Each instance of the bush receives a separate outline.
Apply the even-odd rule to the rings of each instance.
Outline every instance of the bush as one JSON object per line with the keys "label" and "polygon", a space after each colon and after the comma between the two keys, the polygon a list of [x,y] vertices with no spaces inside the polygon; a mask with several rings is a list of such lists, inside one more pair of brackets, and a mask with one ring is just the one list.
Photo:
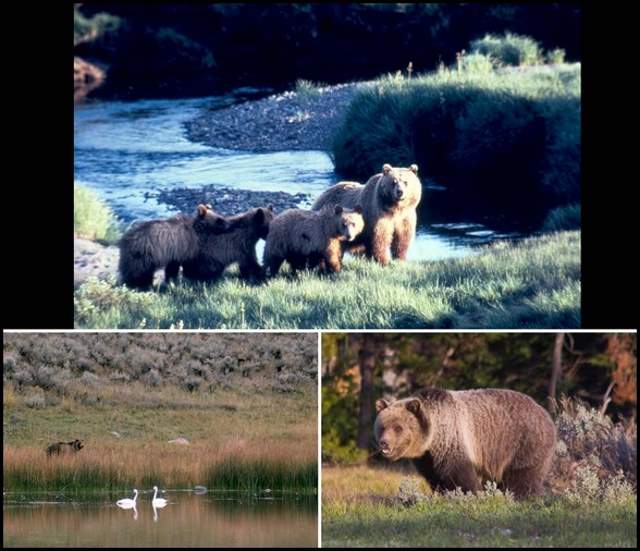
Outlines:
{"label": "bush", "polygon": [[542,51],[537,41],[529,37],[506,32],[503,36],[487,34],[482,38],[471,42],[471,49],[472,53],[477,53],[489,56],[500,64],[516,66],[525,65],[533,65],[543,63],[543,58]]}
{"label": "bush", "polygon": [[634,491],[637,483],[637,440],[635,423],[615,423],[606,415],[575,400],[562,399],[556,407],[556,424],[558,436],[556,455],[548,482],[555,493],[565,493],[572,500],[617,499]]}
{"label": "bush", "polygon": [[464,201],[477,200],[501,213],[507,212],[515,217],[521,214],[536,218],[541,225],[543,215],[552,207],[580,201],[581,119],[580,119],[580,65],[554,67],[546,66],[525,72],[486,72],[486,61],[481,62],[479,57],[472,58],[478,67],[485,62],[485,68],[478,72],[444,70],[408,80],[401,77],[383,77],[356,92],[342,124],[336,131],[331,148],[336,169],[346,179],[364,181],[379,171],[384,162],[403,167],[416,162],[423,182],[429,179],[460,195]]}
{"label": "bush", "polygon": [[542,231],[547,232],[551,232],[576,229],[580,229],[581,225],[581,204],[571,204],[565,206],[556,208],[550,211],[545,220],[542,227]]}
{"label": "bush", "polygon": [[564,63],[566,54],[564,49],[557,48],[552,50],[547,53],[546,57],[547,63],[554,64],[560,64]]}
{"label": "bush", "polygon": [[121,232],[118,223],[114,214],[97,196],[94,192],[76,184],[74,186],[74,232],[79,236],[94,240],[100,240],[112,243],[117,241]]}
{"label": "bush", "polygon": [[461,62],[461,69],[467,73],[478,74],[488,74],[493,72],[495,61],[489,56],[478,53],[473,53],[468,55],[463,56]]}

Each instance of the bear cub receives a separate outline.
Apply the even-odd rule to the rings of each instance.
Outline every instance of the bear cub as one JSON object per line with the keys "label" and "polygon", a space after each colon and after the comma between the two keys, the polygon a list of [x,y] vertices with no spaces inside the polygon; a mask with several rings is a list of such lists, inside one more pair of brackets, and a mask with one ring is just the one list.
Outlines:
{"label": "bear cub", "polygon": [[319,267],[322,272],[339,272],[342,267],[342,255],[341,242],[352,242],[363,231],[364,223],[362,208],[358,205],[352,210],[344,208],[340,205],[327,205],[319,211],[312,211],[301,209],[288,209],[274,219],[271,225],[265,246],[263,263],[271,278],[277,274],[283,262],[287,261],[294,273],[299,269]]}

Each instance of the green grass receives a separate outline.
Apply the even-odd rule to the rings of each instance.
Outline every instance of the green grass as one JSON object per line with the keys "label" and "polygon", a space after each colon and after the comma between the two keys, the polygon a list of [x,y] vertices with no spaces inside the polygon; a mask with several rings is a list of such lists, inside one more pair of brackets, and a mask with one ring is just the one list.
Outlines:
{"label": "green grass", "polygon": [[74,186],[74,231],[78,236],[93,240],[98,240],[109,243],[115,243],[120,235],[120,230],[118,222],[111,209],[104,204],[93,191],[76,184]]}
{"label": "green grass", "polygon": [[478,53],[489,56],[501,64],[518,66],[523,65],[533,65],[542,63],[544,59],[542,51],[537,41],[529,37],[506,32],[504,35],[498,35],[486,34],[483,38],[475,40],[471,42],[471,48],[472,52]]}
{"label": "green grass", "polygon": [[373,504],[322,504],[322,547],[380,546],[471,547],[637,547],[637,501],[632,499],[619,503],[601,503],[576,506],[564,500],[536,500],[512,503],[497,498],[461,502],[443,499],[424,502],[408,508],[401,505]]}
{"label": "green grass", "polygon": [[463,70],[442,68],[438,71],[409,79],[398,76],[381,78],[358,91],[351,102],[342,125],[336,129],[332,149],[336,171],[346,179],[365,181],[385,163],[401,166],[418,163],[423,183],[430,180],[446,187],[466,202],[479,199],[498,211],[515,213],[542,220],[549,208],[580,201],[581,115],[581,64],[567,64],[491,70],[479,53],[462,62]]}
{"label": "green grass", "polygon": [[313,273],[305,273],[296,280],[282,275],[260,286],[245,285],[232,270],[218,283],[209,285],[181,283],[162,292],[138,292],[104,281],[88,281],[75,294],[75,319],[77,328],[237,328],[241,329],[312,328],[516,328],[520,327],[555,328],[580,326],[580,232],[563,232],[528,239],[519,243],[499,242],[479,254],[459,259],[397,263],[384,267],[364,259],[350,259],[341,273],[332,277],[320,277]]}
{"label": "green grass", "polygon": [[556,208],[550,211],[545,220],[542,227],[542,231],[549,232],[578,229],[581,227],[581,204],[571,204],[565,206]]}

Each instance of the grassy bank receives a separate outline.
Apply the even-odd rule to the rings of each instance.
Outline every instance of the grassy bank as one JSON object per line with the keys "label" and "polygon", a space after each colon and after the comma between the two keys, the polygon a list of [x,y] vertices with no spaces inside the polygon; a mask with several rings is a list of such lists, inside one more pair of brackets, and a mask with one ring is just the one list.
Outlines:
{"label": "grassy bank", "polygon": [[[117,489],[144,488],[156,485],[168,488],[190,488],[199,483],[212,489],[257,490],[261,489],[311,491],[317,487],[317,454],[315,385],[311,384],[286,394],[249,387],[205,393],[191,393],[172,386],[153,388],[137,383],[103,386],[88,406],[83,394],[67,395],[53,405],[34,406],[27,396],[10,384],[4,385],[3,434],[3,490],[58,490]],[[49,443],[80,438],[86,446],[75,455],[48,458],[44,450]],[[188,445],[170,444],[168,440],[183,437],[189,441]]]}
{"label": "grassy bank", "polygon": [[74,186],[74,233],[78,236],[93,240],[102,241],[108,243],[115,243],[119,238],[122,232],[117,219],[109,207],[91,190],[76,184]]}
{"label": "grassy bank", "polygon": [[461,61],[460,70],[443,68],[436,72],[409,79],[399,75],[379,79],[356,94],[348,110],[343,125],[336,130],[332,152],[337,172],[349,179],[364,181],[387,162],[403,167],[415,162],[420,166],[423,179],[434,180],[467,200],[484,201],[492,208],[502,212],[536,214],[541,222],[549,208],[580,201],[581,72],[579,63],[494,69],[490,59],[476,53]]}
{"label": "grassy bank", "polygon": [[283,275],[261,286],[249,286],[238,280],[237,272],[231,271],[218,284],[206,285],[181,283],[161,293],[154,292],[140,293],[105,281],[85,283],[75,294],[76,328],[167,328],[171,327],[198,328],[410,328],[432,327],[455,328],[580,327],[580,232],[563,232],[525,240],[519,243],[500,242],[473,256],[450,260],[398,263],[386,268],[362,259],[349,259],[342,273],[334,277],[322,278],[309,272],[294,280]]}
{"label": "grassy bank", "polygon": [[507,547],[599,547],[635,547],[637,542],[636,522],[637,514],[637,499],[629,495],[615,501],[578,503],[562,498],[547,498],[515,502],[499,492],[488,491],[479,496],[432,496],[415,503],[406,498],[411,494],[402,487],[424,484],[419,478],[387,470],[364,467],[348,468],[323,468],[322,546],[360,546]]}

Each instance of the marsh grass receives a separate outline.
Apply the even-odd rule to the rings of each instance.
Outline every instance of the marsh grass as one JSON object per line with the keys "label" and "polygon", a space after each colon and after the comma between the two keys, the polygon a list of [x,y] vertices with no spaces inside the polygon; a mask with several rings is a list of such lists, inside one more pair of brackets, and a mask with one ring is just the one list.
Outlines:
{"label": "marsh grass", "polygon": [[[5,385],[4,396],[10,399],[4,405],[3,487],[5,491],[47,490],[75,491],[141,488],[157,485],[169,488],[191,488],[198,484],[221,490],[292,490],[307,492],[317,487],[317,441],[315,385],[311,384],[286,394],[249,387],[244,390],[218,390],[214,393],[190,393],[172,386],[149,389],[137,382],[120,385],[107,385],[95,391],[100,399],[88,406],[81,395],[67,393],[64,400],[37,410],[27,407],[25,394],[17,391],[11,384]],[[45,450],[48,443],[80,438],[86,446],[75,454],[47,457]],[[189,445],[178,445],[167,442],[179,436],[186,437]]]}
{"label": "marsh grass", "polygon": [[240,281],[234,271],[227,273],[219,283],[210,285],[180,283],[162,292],[136,292],[103,280],[86,283],[75,293],[75,318],[77,328],[168,328],[181,323],[185,328],[292,329],[315,328],[457,328],[580,327],[580,232],[564,232],[524,240],[517,243],[499,242],[477,254],[458,259],[397,263],[385,268],[364,259],[348,259],[344,270],[334,277],[323,277],[307,272],[294,279],[285,274],[259,286],[251,286]]}

